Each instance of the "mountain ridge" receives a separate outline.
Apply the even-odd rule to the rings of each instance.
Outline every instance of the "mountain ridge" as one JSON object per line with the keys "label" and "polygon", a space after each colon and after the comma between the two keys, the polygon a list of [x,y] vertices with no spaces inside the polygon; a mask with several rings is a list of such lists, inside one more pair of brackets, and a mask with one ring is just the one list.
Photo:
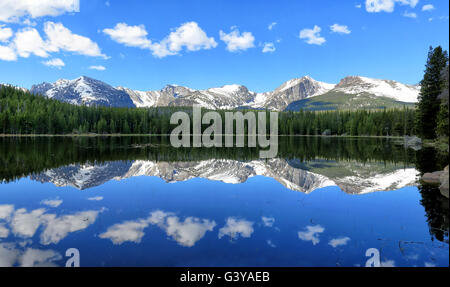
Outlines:
{"label": "mountain ridge", "polygon": [[348,76],[344,78],[337,84],[331,84],[315,80],[308,76],[292,79],[285,82],[272,91],[257,93],[249,90],[246,86],[234,84],[200,90],[192,89],[188,87],[173,85],[168,85],[157,91],[140,91],[121,86],[115,87],[101,81],[86,76],[82,76],[72,80],[61,79],[53,83],[44,83],[33,85],[30,91],[36,94],[41,94],[47,97],[79,105],[98,105],[114,107],[151,107],[174,106],[187,106],[198,105],[210,109],[237,109],[241,108],[262,109],[267,109],[279,111],[288,110],[295,110],[297,106],[305,107],[294,103],[316,99],[324,95],[337,95],[338,100],[340,95],[351,95],[351,99],[369,95],[363,101],[384,98],[389,100],[380,102],[391,106],[391,101],[401,103],[416,103],[420,88],[418,85],[413,86],[390,80],[375,79],[359,76]]}

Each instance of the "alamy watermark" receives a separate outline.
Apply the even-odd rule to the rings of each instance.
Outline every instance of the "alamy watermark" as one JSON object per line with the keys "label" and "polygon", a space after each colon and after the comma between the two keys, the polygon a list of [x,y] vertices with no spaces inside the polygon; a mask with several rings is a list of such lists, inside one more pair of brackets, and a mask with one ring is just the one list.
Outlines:
{"label": "alamy watermark", "polygon": [[[194,105],[192,116],[192,133],[191,130],[191,120],[188,113],[179,111],[171,115],[170,124],[179,125],[171,131],[170,142],[173,147],[244,147],[245,143],[245,121],[247,121],[247,147],[256,147],[258,142],[259,147],[265,149],[260,151],[260,158],[275,158],[278,152],[278,112],[270,112],[269,126],[269,138],[267,138],[267,111],[258,112],[248,111],[244,114],[240,111],[232,112],[225,112],[224,130],[221,115],[217,112],[211,111],[207,112],[202,116],[201,108]],[[202,133],[202,124],[210,125]],[[236,126],[236,130],[234,132],[234,126]]]}

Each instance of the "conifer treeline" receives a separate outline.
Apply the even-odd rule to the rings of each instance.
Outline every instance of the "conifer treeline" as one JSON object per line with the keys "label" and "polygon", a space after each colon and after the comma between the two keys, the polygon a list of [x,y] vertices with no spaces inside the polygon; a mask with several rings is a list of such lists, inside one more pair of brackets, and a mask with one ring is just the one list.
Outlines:
{"label": "conifer treeline", "polygon": [[[170,117],[175,112],[181,110],[191,113],[191,108],[169,107],[147,108],[119,108],[79,106],[50,99],[8,86],[0,86],[0,134],[74,134],[87,133],[110,134],[169,134],[176,125],[170,125]],[[333,111],[317,112],[311,111],[289,112],[280,112],[279,117],[279,135],[336,135],[399,136],[415,134],[414,120],[415,116],[415,109],[403,109],[370,111],[366,110],[352,111]],[[218,111],[221,115],[223,120],[225,111]],[[203,129],[209,125],[203,125]]]}

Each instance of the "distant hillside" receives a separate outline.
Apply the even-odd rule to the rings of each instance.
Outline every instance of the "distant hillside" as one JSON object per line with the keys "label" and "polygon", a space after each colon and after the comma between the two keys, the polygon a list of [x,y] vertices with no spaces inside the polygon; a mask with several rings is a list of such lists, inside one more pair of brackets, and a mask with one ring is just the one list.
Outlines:
{"label": "distant hillside", "polygon": [[335,91],[333,90],[322,95],[293,102],[284,110],[288,111],[311,110],[311,111],[336,110],[374,109],[393,108],[411,107],[412,109],[415,105],[415,103],[402,102],[391,98],[381,96],[376,96],[372,94],[364,92],[360,94],[349,94],[342,92]]}

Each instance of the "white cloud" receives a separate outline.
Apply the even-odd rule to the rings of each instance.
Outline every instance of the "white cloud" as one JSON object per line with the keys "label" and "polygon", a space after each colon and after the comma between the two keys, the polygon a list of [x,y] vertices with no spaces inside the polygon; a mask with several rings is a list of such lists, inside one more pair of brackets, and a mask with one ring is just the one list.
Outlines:
{"label": "white cloud", "polygon": [[422,11],[431,11],[435,9],[435,7],[431,4],[427,4],[422,7]]}
{"label": "white cloud", "polygon": [[110,2],[108,1],[106,1],[105,4],[107,7],[110,7]]}
{"label": "white cloud", "polygon": [[101,71],[107,70],[105,69],[107,68],[101,65],[92,65],[94,66],[90,66],[89,69]]}
{"label": "white cloud", "polygon": [[38,0],[40,1],[32,0],[2,0],[0,3],[0,21],[7,22],[17,22],[21,17],[28,16],[32,18],[36,18],[46,16],[57,16],[63,14],[67,12],[79,12],[79,0]]}
{"label": "white cloud", "polygon": [[413,18],[417,18],[417,14],[413,12],[409,12],[405,11],[403,15],[404,17]]}
{"label": "white cloud", "polygon": [[328,244],[334,248],[337,248],[335,247],[346,245],[347,243],[350,239],[349,237],[339,237],[341,238],[337,238],[330,240]]}
{"label": "white cloud", "polygon": [[103,30],[103,32],[111,37],[111,39],[117,42],[126,46],[142,48],[142,49],[151,48],[151,41],[147,39],[147,32],[144,25],[134,26],[130,26],[125,23],[119,23],[113,28],[108,28]]}
{"label": "white cloud", "polygon": [[252,226],[253,224],[254,223],[243,219],[238,219],[233,217],[229,217],[226,221],[226,225],[223,227],[219,229],[219,233],[218,237],[221,238],[226,235],[227,235],[232,239],[239,237],[239,235],[245,238],[250,238],[254,230]]}
{"label": "white cloud", "polygon": [[387,12],[389,13],[394,11],[395,6],[396,2],[402,5],[408,5],[413,8],[417,5],[418,1],[419,0],[366,0],[366,11],[372,13],[382,12]]}
{"label": "white cloud", "polygon": [[244,32],[240,33],[238,29],[236,27],[232,27],[231,31],[230,33],[226,33],[221,30],[220,31],[220,39],[224,42],[226,43],[227,47],[226,49],[231,52],[236,52],[242,50],[246,50],[250,48],[254,47],[254,43],[255,39],[251,32]]}
{"label": "white cloud", "polygon": [[325,38],[320,36],[321,29],[319,26],[315,25],[313,29],[304,29],[300,31],[299,38],[302,39],[306,39],[306,43],[310,44],[321,45],[326,42]]}
{"label": "white cloud", "polygon": [[356,8],[360,9],[361,7],[362,9],[362,5],[360,4],[356,4],[355,7]]}
{"label": "white cloud", "polygon": [[334,24],[330,26],[331,31],[335,33],[348,34],[352,33],[351,32],[348,28],[348,26],[344,25]]}
{"label": "white cloud", "polygon": [[306,241],[311,241],[314,246],[320,242],[319,238],[319,234],[324,232],[325,229],[321,226],[320,225],[316,225],[314,226],[308,226],[306,227],[306,231],[298,232],[298,236],[301,240]]}
{"label": "white cloud", "polygon": [[2,25],[0,25],[0,42],[5,42],[7,41],[12,37],[13,33],[11,28],[5,27]]}
{"label": "white cloud", "polygon": [[268,227],[272,227],[275,221],[275,218],[271,217],[268,217],[262,216],[262,219],[264,226]]}
{"label": "white cloud", "polygon": [[203,49],[210,49],[218,46],[213,37],[208,38],[205,32],[200,28],[196,22],[189,22],[184,24],[179,27],[173,32],[171,32],[167,39],[169,49],[175,52],[179,52],[184,46],[189,51],[197,51]]}
{"label": "white cloud", "polygon": [[426,267],[436,267],[436,264],[429,262],[425,262],[424,265]]}
{"label": "white cloud", "polygon": [[277,22],[272,22],[272,23],[268,25],[268,30],[272,30],[277,24]]}
{"label": "white cloud", "polygon": [[6,46],[1,46],[0,44],[0,60],[7,61],[15,61],[17,60],[17,56],[14,50],[10,47]]}
{"label": "white cloud", "polygon": [[270,42],[265,42],[262,50],[263,53],[269,53],[267,52],[271,53],[275,51],[276,49],[274,43]]}
{"label": "white cloud", "polygon": [[[8,46],[0,46],[0,60],[6,60],[13,61],[17,59],[17,56],[27,58],[32,54],[36,56],[46,58],[50,56],[50,53],[62,51],[67,51],[83,55],[107,58],[107,56],[101,53],[100,49],[96,43],[86,37],[75,34],[65,27],[60,23],[46,22],[44,26],[44,31],[47,37],[45,41],[42,39],[39,33],[35,28],[27,27],[17,32],[11,42]],[[51,60],[44,63],[53,66],[61,67],[62,61],[58,60],[52,61]]]}
{"label": "white cloud", "polygon": [[149,49],[155,57],[162,58],[166,56],[179,54],[184,48],[188,51],[198,51],[198,50],[215,48],[217,45],[213,37],[208,37],[206,33],[200,28],[196,22],[189,22],[183,24],[177,28],[161,41],[153,43],[147,37],[148,33],[143,25],[135,26],[130,26],[125,23],[118,23],[113,29],[104,29],[103,32],[111,37],[112,40],[130,47],[137,47],[143,49]]}
{"label": "white cloud", "polygon": [[175,55],[179,53],[184,47],[189,51],[197,51],[203,49],[207,50],[213,48],[217,47],[217,44],[213,37],[208,37],[206,33],[200,28],[196,22],[189,22],[183,24],[174,31],[172,32],[164,39],[159,43],[155,43],[152,47],[153,55],[160,58],[164,57],[168,55]]}
{"label": "white cloud", "polygon": [[[57,207],[63,203],[63,200],[57,199],[49,199],[41,201],[41,204],[46,205],[50,207]],[[52,59],[46,62],[44,62],[45,65],[50,66],[57,67],[61,67],[65,65],[63,61],[61,59],[57,58],[56,59]]]}
{"label": "white cloud", "polygon": [[88,200],[93,201],[100,201],[104,199],[104,197],[102,196],[97,196],[95,197],[91,197],[87,198]]}
{"label": "white cloud", "polygon": [[17,54],[22,57],[27,58],[32,54],[37,56],[46,58],[49,56],[47,43],[42,39],[38,31],[34,28],[25,28],[16,33],[14,38],[12,44],[15,49]]}
{"label": "white cloud", "polygon": [[48,40],[48,50],[54,52],[61,50],[72,52],[83,55],[90,56],[107,58],[107,56],[101,53],[101,51],[98,45],[90,39],[86,37],[72,33],[70,30],[65,27],[60,23],[46,22],[44,26],[44,30],[47,36]]}

